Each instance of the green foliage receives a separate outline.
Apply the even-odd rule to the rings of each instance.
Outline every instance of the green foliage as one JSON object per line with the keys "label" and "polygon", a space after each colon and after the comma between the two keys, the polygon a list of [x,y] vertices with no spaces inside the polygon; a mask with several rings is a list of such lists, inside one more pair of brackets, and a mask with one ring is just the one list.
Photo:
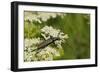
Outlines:
{"label": "green foliage", "polygon": [[24,30],[24,38],[32,38],[40,35],[40,26],[39,25],[35,25],[34,22],[26,21],[25,21]]}

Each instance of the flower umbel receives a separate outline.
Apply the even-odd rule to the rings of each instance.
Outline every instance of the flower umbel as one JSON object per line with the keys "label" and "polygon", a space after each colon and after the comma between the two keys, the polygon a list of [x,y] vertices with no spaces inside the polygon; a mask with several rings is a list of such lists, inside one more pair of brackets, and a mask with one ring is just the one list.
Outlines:
{"label": "flower umbel", "polygon": [[26,11],[25,14],[25,20],[28,20],[32,22],[32,21],[36,21],[40,23],[42,23],[42,21],[45,22],[49,19],[52,18],[56,18],[57,16],[61,16],[62,19],[65,14],[63,13],[64,14],[60,13],[55,13],[49,12],[51,13],[43,12],[36,12]]}
{"label": "flower umbel", "polygon": [[[62,45],[61,44],[65,42],[65,40],[69,37],[67,36],[69,35],[65,34],[58,29],[56,29],[51,26],[44,26],[41,30],[41,36],[43,37],[39,38],[41,37],[29,39],[25,39],[25,43],[24,56],[24,60],[25,62],[38,61],[49,61],[54,60],[55,57],[60,57],[61,55],[60,51],[63,50]],[[43,45],[45,42],[45,44],[47,43],[43,40],[47,40],[52,38],[50,37],[57,38],[55,37],[59,38],[59,40],[55,40],[55,42],[53,39],[53,41],[56,46],[57,47],[52,46],[51,44],[46,46],[43,48],[38,49],[37,46],[38,48],[37,44],[38,45],[42,42],[44,41]]]}

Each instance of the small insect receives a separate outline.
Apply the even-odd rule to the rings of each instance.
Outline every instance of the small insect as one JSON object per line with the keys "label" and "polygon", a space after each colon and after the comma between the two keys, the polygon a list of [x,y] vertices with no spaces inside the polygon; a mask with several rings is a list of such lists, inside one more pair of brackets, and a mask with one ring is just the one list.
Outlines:
{"label": "small insect", "polygon": [[53,43],[57,40],[61,40],[60,39],[59,37],[53,37],[51,36],[50,38],[44,41],[39,44],[37,44],[37,49],[31,51],[39,50],[44,48],[52,43]]}
{"label": "small insect", "polygon": [[57,37],[50,36],[50,38],[40,43],[37,48],[38,49],[44,48],[50,44],[55,42],[56,40],[60,40],[59,36],[60,32],[59,32]]}
{"label": "small insect", "polygon": [[[59,37],[60,32],[59,32],[57,37],[50,36],[50,38],[44,41],[39,44],[37,44],[37,48],[34,50],[31,51],[40,50],[44,48],[52,43],[53,43],[57,40],[61,40]],[[32,46],[31,45],[31,47],[32,47]]]}
{"label": "small insect", "polygon": [[60,38],[58,37],[50,37],[50,38],[40,43],[37,48],[38,49],[44,48],[50,44],[55,42],[56,40],[60,40]]}

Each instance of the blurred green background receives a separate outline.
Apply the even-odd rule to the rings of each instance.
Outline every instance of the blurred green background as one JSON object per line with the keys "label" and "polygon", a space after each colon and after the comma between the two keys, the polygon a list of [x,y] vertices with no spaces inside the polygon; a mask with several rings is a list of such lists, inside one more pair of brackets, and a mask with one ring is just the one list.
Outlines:
{"label": "blurred green background", "polygon": [[24,23],[25,21],[24,26],[24,38],[29,38],[38,37],[40,34],[40,29],[46,25],[51,26],[55,28],[59,29],[65,33],[68,34],[69,37],[64,44],[62,44],[64,51],[64,56],[63,56],[59,59],[69,59],[67,60],[74,59],[85,59],[90,58],[90,16],[89,14],[73,13],[66,13],[66,15],[62,18],[59,16],[55,17],[57,18],[52,18],[52,16],[49,20],[48,18],[48,21],[40,23],[35,21],[30,22],[29,20],[25,20]]}

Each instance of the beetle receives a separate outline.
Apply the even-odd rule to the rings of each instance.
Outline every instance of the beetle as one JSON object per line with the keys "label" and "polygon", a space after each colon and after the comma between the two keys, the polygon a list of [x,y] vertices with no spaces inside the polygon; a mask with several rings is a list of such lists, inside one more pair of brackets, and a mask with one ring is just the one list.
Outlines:
{"label": "beetle", "polygon": [[[50,38],[46,40],[45,40],[39,44],[37,44],[37,49],[31,51],[39,50],[44,48],[52,43],[53,43],[57,40],[61,40],[60,39],[59,37],[54,37],[50,36]],[[32,46],[31,45],[31,47],[32,47]]]}
{"label": "beetle", "polygon": [[38,49],[44,48],[50,44],[55,42],[56,40],[60,40],[60,38],[58,37],[50,37],[50,38],[40,43],[37,48]]}

